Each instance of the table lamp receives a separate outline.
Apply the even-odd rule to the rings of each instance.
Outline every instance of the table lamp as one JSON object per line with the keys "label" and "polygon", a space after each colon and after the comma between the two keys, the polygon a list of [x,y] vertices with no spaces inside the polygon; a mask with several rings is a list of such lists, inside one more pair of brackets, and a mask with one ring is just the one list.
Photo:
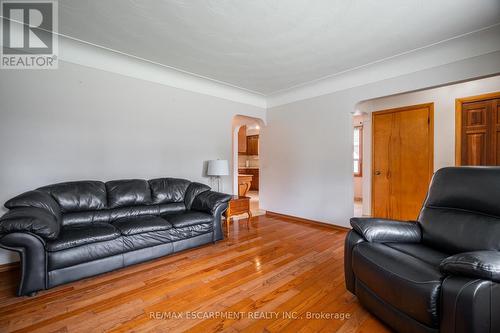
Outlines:
{"label": "table lamp", "polygon": [[221,190],[221,176],[225,176],[229,175],[229,171],[228,162],[227,160],[210,160],[208,162],[207,175],[209,176],[213,176],[217,178],[217,191],[220,192]]}

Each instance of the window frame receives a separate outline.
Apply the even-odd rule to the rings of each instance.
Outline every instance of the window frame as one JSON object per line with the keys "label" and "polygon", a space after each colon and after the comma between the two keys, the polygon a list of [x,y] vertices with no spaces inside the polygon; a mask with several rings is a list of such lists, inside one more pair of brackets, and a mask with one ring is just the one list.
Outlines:
{"label": "window frame", "polygon": [[[363,125],[355,125],[353,129],[353,134],[356,129],[359,131],[359,158],[357,159],[358,163],[358,172],[353,172],[354,177],[362,177],[363,175],[362,167],[363,165]],[[356,161],[353,157],[353,162]],[[353,149],[354,147],[354,141],[353,143]],[[354,154],[354,149],[353,152]]]}

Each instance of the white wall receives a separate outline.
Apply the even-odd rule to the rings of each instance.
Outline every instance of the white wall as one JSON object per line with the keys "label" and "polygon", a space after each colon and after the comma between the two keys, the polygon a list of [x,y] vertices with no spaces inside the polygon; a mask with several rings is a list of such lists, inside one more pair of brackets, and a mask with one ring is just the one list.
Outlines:
{"label": "white wall", "polygon": [[[16,195],[39,186],[63,181],[87,179],[106,180],[126,178],[181,177],[206,183],[208,179],[202,176],[204,161],[218,158],[231,160],[232,122],[234,114],[253,116],[265,119],[265,109],[224,99],[201,94],[69,63],[61,62],[58,70],[1,70],[0,77],[0,203]],[[0,263],[12,261],[14,257],[3,250],[0,254]],[[225,177],[224,190],[231,192],[231,177]]]}
{"label": "white wall", "polygon": [[[268,109],[265,135],[262,139],[261,180],[264,185],[260,193],[260,205],[262,209],[349,227],[349,219],[353,213],[352,152],[352,118],[350,114],[360,101],[438,86],[494,74],[500,72],[500,51],[483,55],[388,79],[312,98],[278,106]],[[444,161],[436,160],[437,165],[442,165]]]}
{"label": "white wall", "polygon": [[[455,165],[455,99],[465,97],[500,91],[500,76],[493,77],[416,92],[408,93],[361,102],[358,106],[360,110],[370,113],[381,110],[425,103],[434,103],[434,171],[444,167]],[[363,179],[363,197],[367,199],[363,201],[363,214],[370,214],[371,206],[371,129],[369,126],[365,137],[367,141],[365,153],[367,163],[363,165],[363,174],[366,175]],[[367,117],[369,122],[371,122],[371,117]]]}

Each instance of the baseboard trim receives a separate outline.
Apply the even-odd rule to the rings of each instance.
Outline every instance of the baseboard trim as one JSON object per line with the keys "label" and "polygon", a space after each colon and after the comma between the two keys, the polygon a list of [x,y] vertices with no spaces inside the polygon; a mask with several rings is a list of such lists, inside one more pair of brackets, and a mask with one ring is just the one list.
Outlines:
{"label": "baseboard trim", "polygon": [[20,263],[18,262],[14,262],[10,263],[2,264],[0,266],[0,272],[5,272],[13,270],[16,270],[20,268]]}
{"label": "baseboard trim", "polygon": [[278,218],[284,218],[289,220],[285,222],[295,222],[313,225],[323,227],[330,229],[332,229],[344,231],[348,231],[351,229],[349,228],[340,226],[326,223],[308,219],[298,217],[290,215],[283,214],[270,211],[266,211],[266,216]]}

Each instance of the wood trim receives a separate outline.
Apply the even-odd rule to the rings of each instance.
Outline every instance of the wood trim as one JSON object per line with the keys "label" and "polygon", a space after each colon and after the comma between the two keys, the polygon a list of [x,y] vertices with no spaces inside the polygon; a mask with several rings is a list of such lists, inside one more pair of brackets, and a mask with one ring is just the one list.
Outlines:
{"label": "wood trim", "polygon": [[429,138],[429,148],[430,146],[429,155],[429,168],[430,166],[429,182],[432,178],[434,169],[434,103],[432,102],[430,103],[426,103],[402,107],[388,109],[377,111],[372,112],[371,117],[371,178],[370,182],[371,190],[370,188],[371,197],[370,199],[371,203],[370,212],[370,216],[373,216],[374,202],[374,185],[373,187],[374,179],[373,175],[374,171],[374,156],[375,152],[374,145],[374,118],[376,115],[392,113],[398,112],[402,112],[419,108],[429,108],[429,129],[430,133]]}
{"label": "wood trim", "polygon": [[430,134],[429,139],[429,148],[430,146],[429,155],[429,185],[431,181],[434,173],[434,120],[434,103],[429,103],[429,130]]}
{"label": "wood trim", "polygon": [[456,99],[455,102],[455,165],[457,166],[461,166],[461,159],[462,147],[461,143],[462,131],[462,122],[461,118],[462,112],[462,107],[463,101],[462,103],[460,99]]}
{"label": "wood trim", "polygon": [[373,216],[374,206],[374,191],[373,184],[374,180],[373,179],[375,162],[374,164],[374,136],[375,138],[374,131],[374,112],[372,112],[370,122],[370,132],[371,130],[370,137],[371,135],[370,141],[371,147],[370,178],[370,216]]}
{"label": "wood trim", "polygon": [[460,98],[455,99],[455,166],[462,166],[461,161],[462,147],[461,143],[462,131],[462,112],[463,104],[465,103],[482,101],[492,99],[500,98],[500,92],[495,92],[493,93],[489,93],[478,95]]}
{"label": "wood trim", "polygon": [[378,114],[386,114],[390,113],[401,112],[411,110],[418,108],[422,108],[429,107],[432,111],[434,108],[434,104],[435,103],[431,102],[429,103],[425,103],[407,106],[381,110],[372,112],[372,121],[373,119],[374,114],[380,115]]}
{"label": "wood trim", "polygon": [[19,269],[20,267],[20,263],[18,262],[13,262],[11,263],[1,264],[0,267],[0,272],[5,272]]}
{"label": "wood trim", "polygon": [[330,229],[340,230],[343,231],[347,231],[352,230],[349,228],[340,226],[326,223],[308,219],[298,217],[290,215],[283,214],[270,211],[266,211],[266,216],[271,217],[284,219],[281,221],[290,222],[296,222],[300,223],[313,225]]}

